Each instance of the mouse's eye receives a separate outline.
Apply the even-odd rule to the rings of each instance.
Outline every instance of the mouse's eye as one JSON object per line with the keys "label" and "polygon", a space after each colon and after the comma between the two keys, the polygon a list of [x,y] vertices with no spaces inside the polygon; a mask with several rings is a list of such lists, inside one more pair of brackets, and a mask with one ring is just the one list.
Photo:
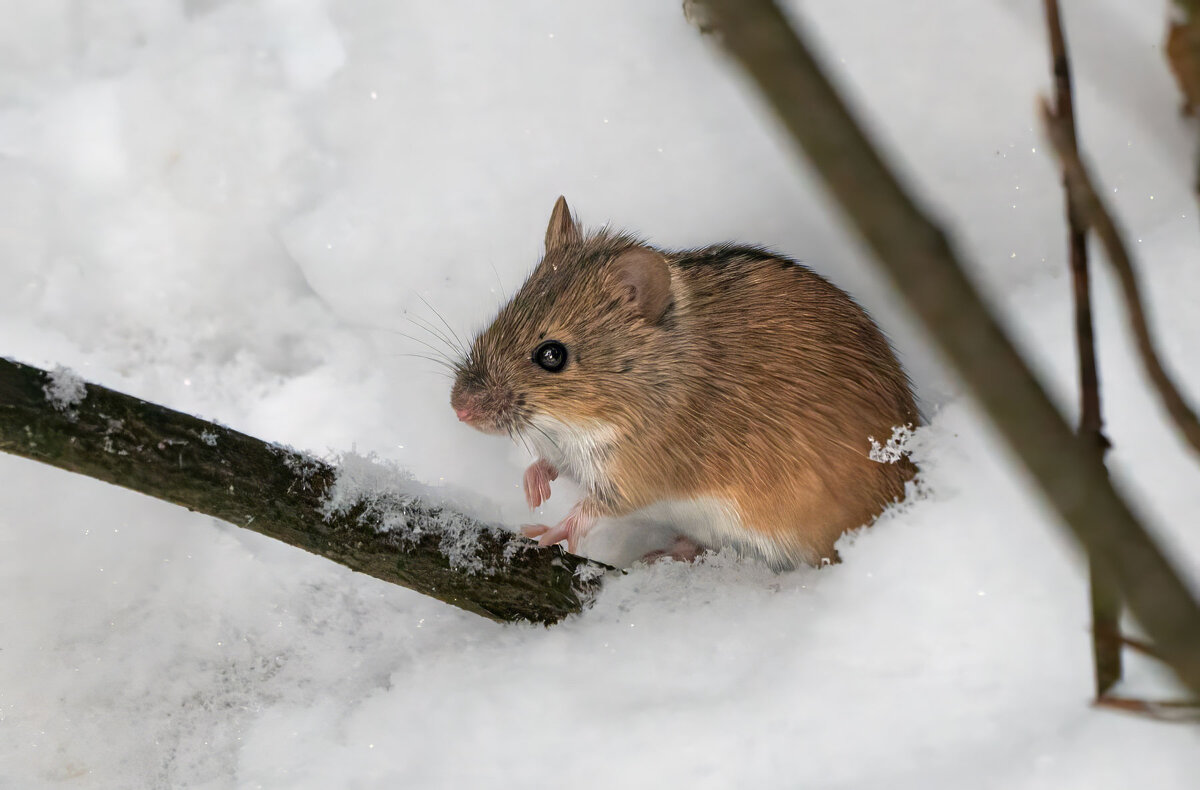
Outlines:
{"label": "mouse's eye", "polygon": [[559,372],[566,366],[568,356],[566,347],[560,342],[555,340],[549,340],[539,345],[533,354],[534,361],[542,368],[550,372]]}

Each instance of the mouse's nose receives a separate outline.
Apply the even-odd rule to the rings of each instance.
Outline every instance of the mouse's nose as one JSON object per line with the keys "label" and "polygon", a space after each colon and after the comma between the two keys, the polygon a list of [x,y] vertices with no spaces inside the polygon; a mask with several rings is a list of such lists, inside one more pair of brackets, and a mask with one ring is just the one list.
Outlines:
{"label": "mouse's nose", "polygon": [[471,423],[479,419],[481,412],[480,398],[477,393],[465,391],[456,387],[452,393],[450,405],[461,422]]}
{"label": "mouse's nose", "polygon": [[481,392],[462,385],[456,385],[451,395],[450,404],[459,420],[473,428],[488,433],[505,433],[500,427],[509,417],[507,409],[511,409],[513,398],[508,390],[497,392],[494,388]]}

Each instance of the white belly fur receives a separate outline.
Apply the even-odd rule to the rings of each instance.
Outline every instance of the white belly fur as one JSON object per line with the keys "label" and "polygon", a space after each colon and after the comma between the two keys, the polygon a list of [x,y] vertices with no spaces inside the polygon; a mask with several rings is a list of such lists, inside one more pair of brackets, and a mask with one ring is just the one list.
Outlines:
{"label": "white belly fur", "polygon": [[622,519],[626,524],[664,525],[706,547],[717,549],[730,547],[742,555],[760,558],[776,569],[794,568],[797,558],[791,556],[776,542],[745,526],[735,505],[730,501],[713,497],[703,497],[689,500],[664,500],[642,509]]}
{"label": "white belly fur", "polygon": [[574,480],[589,492],[596,492],[607,478],[604,460],[607,456],[607,449],[616,441],[617,431],[609,424],[599,421],[587,424],[570,424],[542,416],[536,416],[531,421],[536,428],[523,432],[523,436],[534,444],[540,456],[554,465],[561,473]]}
{"label": "white belly fur", "polygon": [[[706,547],[717,549],[731,547],[741,554],[760,558],[776,569],[793,568],[799,558],[779,544],[744,526],[737,508],[731,501],[714,497],[702,497],[688,500],[663,500],[612,522],[644,529],[665,527]],[[603,486],[607,476],[605,464],[609,449],[617,439],[617,431],[609,424],[598,421],[587,424],[571,424],[538,415],[531,420],[537,429],[523,432],[524,436],[534,444],[541,456],[553,464],[563,474],[579,483],[587,491],[596,492]]]}

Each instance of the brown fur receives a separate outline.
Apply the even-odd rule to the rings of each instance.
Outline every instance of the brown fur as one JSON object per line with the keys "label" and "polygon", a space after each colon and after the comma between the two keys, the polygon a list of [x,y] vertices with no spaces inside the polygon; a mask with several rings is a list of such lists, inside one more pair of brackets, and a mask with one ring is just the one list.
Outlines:
{"label": "brown fur", "polygon": [[[879,328],[849,296],[807,268],[758,247],[723,245],[681,252],[659,251],[627,235],[605,231],[583,237],[561,198],[547,232],[547,254],[461,362],[451,398],[456,408],[468,403],[485,416],[475,427],[511,435],[531,432],[530,418],[539,413],[566,422],[600,421],[614,428],[617,440],[604,449],[607,474],[591,489],[586,505],[598,516],[622,516],[659,501],[714,496],[733,501],[746,528],[771,541],[791,563],[835,557],[833,544],[843,532],[870,522],[887,504],[903,496],[905,482],[916,470],[906,459],[891,465],[869,460],[870,437],[885,441],[894,426],[916,423],[918,416],[907,379]],[[569,362],[561,372],[549,373],[533,363],[533,350],[550,338],[567,346]]]}

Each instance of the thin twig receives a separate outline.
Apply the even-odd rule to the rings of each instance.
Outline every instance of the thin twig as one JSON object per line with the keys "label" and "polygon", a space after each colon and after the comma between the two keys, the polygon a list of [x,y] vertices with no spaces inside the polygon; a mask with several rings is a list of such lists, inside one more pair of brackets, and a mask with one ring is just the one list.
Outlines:
{"label": "thin twig", "polygon": [[1144,641],[1122,635],[1120,638],[1121,645],[1146,656],[1160,661],[1164,660],[1159,652],[1150,644]]}
{"label": "thin twig", "polygon": [[782,121],[851,224],[858,231],[913,312],[919,318],[1061,518],[1119,587],[1130,607],[1183,683],[1200,696],[1200,607],[1177,572],[1111,484],[1097,448],[1074,434],[984,303],[941,230],[926,217],[881,158],[782,13],[770,0],[708,0],[724,43]]}
{"label": "thin twig", "polygon": [[[1067,188],[1065,171],[1063,178],[1068,229],[1069,267],[1072,275],[1074,316],[1080,390],[1079,434],[1094,443],[1102,455],[1110,445],[1103,431],[1091,304],[1086,226],[1080,217],[1073,193]],[[1089,558],[1089,581],[1093,639],[1093,656],[1096,697],[1103,695],[1122,678],[1122,655],[1120,645],[1120,597],[1111,581],[1102,574],[1097,564]],[[1077,140],[1070,63],[1059,7],[1057,0],[1044,0],[1044,5],[1055,91],[1055,111],[1061,121],[1067,141],[1072,150],[1077,150]]]}
{"label": "thin twig", "polygon": [[[1079,374],[1081,396],[1080,433],[1094,438],[1103,449],[1109,445],[1103,433],[1091,306],[1086,227],[1072,194],[1066,187],[1066,173],[1063,173],[1069,244],[1070,266],[1073,282],[1076,338],[1078,350]],[[1044,0],[1055,87],[1055,114],[1061,121],[1066,142],[1072,150],[1078,150],[1070,64],[1057,0]]]}
{"label": "thin twig", "polygon": [[1079,210],[1079,215],[1096,232],[1122,288],[1126,309],[1143,366],[1166,410],[1180,432],[1196,453],[1200,455],[1200,420],[1186,402],[1163,365],[1156,350],[1146,318],[1140,287],[1123,237],[1104,202],[1096,191],[1092,180],[1077,151],[1073,149],[1061,117],[1055,114],[1043,98],[1039,103],[1042,120],[1050,140],[1064,168],[1068,187]]}

